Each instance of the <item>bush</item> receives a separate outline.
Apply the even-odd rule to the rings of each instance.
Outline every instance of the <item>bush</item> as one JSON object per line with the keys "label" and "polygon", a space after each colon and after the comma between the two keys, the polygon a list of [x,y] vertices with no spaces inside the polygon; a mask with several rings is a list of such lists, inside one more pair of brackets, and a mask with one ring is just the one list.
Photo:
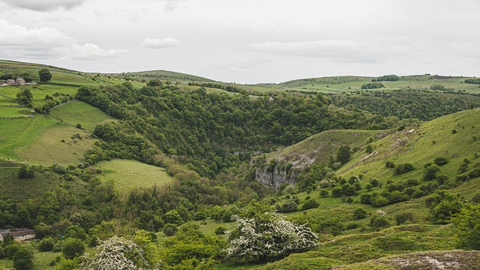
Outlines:
{"label": "bush", "polygon": [[281,212],[286,213],[293,212],[297,211],[297,205],[293,200],[289,200],[285,202],[281,205]]}
{"label": "bush", "polygon": [[176,233],[178,229],[176,225],[174,224],[168,223],[164,226],[163,231],[163,233],[167,236],[172,236]]}
{"label": "bush", "polygon": [[456,235],[457,237],[456,242],[457,248],[460,248],[468,250],[480,250],[480,226],[477,224],[480,224],[480,205],[472,204],[468,204],[463,208],[462,208],[459,214],[455,216],[452,220],[455,225],[456,229]]}
{"label": "bush", "polygon": [[408,172],[414,170],[414,168],[412,164],[408,163],[403,163],[405,164],[400,164],[395,166],[394,170],[394,174],[396,175],[400,175]]}
{"label": "bush", "polygon": [[4,250],[0,245],[0,259],[3,259],[5,256]]}
{"label": "bush", "polygon": [[353,211],[353,215],[354,219],[362,219],[366,217],[367,215],[367,211],[360,207],[357,208]]}
{"label": "bush", "polygon": [[386,168],[395,168],[395,163],[391,161],[387,161],[385,165]]}
{"label": "bush", "polygon": [[352,222],[348,223],[347,222],[346,229],[348,230],[355,229],[359,227],[360,227],[358,223]]}
{"label": "bush", "polygon": [[340,187],[334,187],[332,190],[332,197],[341,197],[342,195],[342,191]]}
{"label": "bush", "polygon": [[317,220],[318,228],[317,226],[317,231],[321,233],[329,233],[335,236],[339,234],[345,229],[344,225],[338,218],[334,217],[335,218],[331,218],[325,219],[321,218]]}
{"label": "bush", "polygon": [[4,248],[5,257],[8,257],[9,260],[13,259],[14,255],[20,248],[20,246],[16,244],[12,244],[7,246]]}
{"label": "bush", "polygon": [[441,170],[438,165],[434,164],[432,165],[431,165],[425,169],[424,174],[423,176],[424,180],[434,180],[436,177],[437,173],[441,171]]}
{"label": "bush", "polygon": [[439,166],[442,166],[448,163],[448,160],[446,158],[442,157],[437,157],[436,159],[435,157],[434,164],[435,164]]}
{"label": "bush", "polygon": [[82,256],[85,251],[85,246],[83,242],[79,239],[75,238],[70,238],[66,240],[63,246],[62,251],[66,259],[72,259],[76,257]]}
{"label": "bush", "polygon": [[324,189],[320,190],[320,197],[324,198],[329,196],[329,194],[328,190]]}
{"label": "bush", "polygon": [[194,220],[198,221],[199,220],[205,220],[207,218],[207,214],[204,212],[197,212],[196,214],[195,212]]}
{"label": "bush", "polygon": [[370,179],[370,185],[371,183],[373,187],[378,187],[379,185],[379,181],[376,179]]}
{"label": "bush", "polygon": [[346,199],[346,203],[351,204],[354,202],[353,198],[349,197]]}
{"label": "bush", "polygon": [[360,203],[363,204],[371,204],[371,194],[364,194],[360,195]]}
{"label": "bush", "polygon": [[368,182],[365,186],[365,188],[369,191],[371,191],[373,189],[373,185],[369,183]]}
{"label": "bush", "polygon": [[39,242],[38,246],[38,250],[43,252],[48,251],[52,251],[54,247],[55,243],[53,239],[51,238],[45,238]]}
{"label": "bush", "polygon": [[412,222],[414,221],[414,217],[412,213],[398,213],[400,214],[396,214],[394,218],[395,220],[397,225],[400,225],[406,223],[408,221]]}
{"label": "bush", "polygon": [[383,216],[376,214],[374,214],[371,219],[369,223],[370,227],[376,231],[378,231],[382,229],[390,226],[390,221],[389,223],[388,219]]}
{"label": "bush", "polygon": [[314,208],[316,208],[320,205],[319,204],[315,199],[311,199],[306,201],[305,202],[302,206],[302,210],[306,210]]}
{"label": "bush", "polygon": [[217,226],[219,227],[215,228],[214,233],[217,235],[224,235],[227,230],[228,232],[228,229],[226,227],[222,226]]}
{"label": "bush", "polygon": [[34,256],[33,252],[25,248],[22,248],[17,251],[13,257],[14,268],[17,270],[29,270],[33,269],[34,263],[33,265]]}
{"label": "bush", "polygon": [[66,172],[66,167],[62,165],[57,164],[54,168],[54,171],[59,174],[65,174]]}
{"label": "bush", "polygon": [[248,260],[253,257],[258,259],[263,260],[270,256],[279,256],[284,257],[294,252],[303,251],[310,249],[317,246],[316,240],[319,238],[305,225],[297,225],[285,220],[284,216],[274,213],[269,213],[252,219],[239,219],[233,231],[228,234],[228,238],[229,246],[226,250],[228,257],[237,257]]}

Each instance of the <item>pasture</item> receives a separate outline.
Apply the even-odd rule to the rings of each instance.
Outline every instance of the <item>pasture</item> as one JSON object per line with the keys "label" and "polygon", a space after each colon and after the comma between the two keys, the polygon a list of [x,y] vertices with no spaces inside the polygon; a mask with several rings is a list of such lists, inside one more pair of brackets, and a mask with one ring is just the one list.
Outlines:
{"label": "pasture", "polygon": [[174,179],[166,173],[166,169],[142,163],[138,161],[130,160],[115,159],[110,161],[101,161],[93,167],[103,170],[102,174],[96,175],[103,181],[114,180],[119,191],[127,191],[133,188],[140,187],[150,187],[154,185],[160,186],[164,184],[169,183]]}
{"label": "pasture", "polygon": [[71,164],[75,165],[79,164],[84,157],[84,155],[91,147],[94,140],[89,133],[64,123],[56,123],[56,124],[48,127],[40,132],[32,142],[21,146],[16,149],[17,154],[21,159],[26,160],[31,164],[49,166],[53,164],[53,163],[65,165]]}
{"label": "pasture", "polygon": [[[0,107],[0,117],[20,117],[29,116],[31,115],[31,111],[29,108],[21,107]],[[12,103],[10,104],[12,105],[16,105],[18,104]],[[4,103],[0,103],[0,105],[4,105]]]}
{"label": "pasture", "polygon": [[80,124],[82,128],[92,132],[94,131],[96,125],[99,124],[108,119],[113,119],[101,110],[86,103],[81,101],[75,101],[64,105],[59,106],[50,112],[50,117],[57,119],[62,120],[75,125]]}
{"label": "pasture", "polygon": [[13,159],[19,159],[15,153],[15,148],[23,145],[33,141],[39,132],[46,127],[53,124],[58,121],[46,117],[46,116],[35,114],[34,118],[6,119],[0,119],[0,156]]}

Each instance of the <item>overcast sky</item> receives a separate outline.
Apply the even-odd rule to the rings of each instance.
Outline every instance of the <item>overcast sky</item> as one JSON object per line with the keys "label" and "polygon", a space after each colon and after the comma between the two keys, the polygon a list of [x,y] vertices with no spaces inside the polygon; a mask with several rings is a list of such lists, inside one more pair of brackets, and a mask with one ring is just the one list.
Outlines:
{"label": "overcast sky", "polygon": [[339,0],[335,1],[317,0],[103,0],[0,0],[0,58],[48,64],[88,72],[122,72],[152,70],[169,70],[201,76],[220,81],[243,83],[281,82],[293,79],[342,75],[356,75],[377,76],[388,74],[404,75],[429,73],[433,74],[475,76],[480,76],[480,36],[477,31],[480,24],[480,0],[387,0]]}

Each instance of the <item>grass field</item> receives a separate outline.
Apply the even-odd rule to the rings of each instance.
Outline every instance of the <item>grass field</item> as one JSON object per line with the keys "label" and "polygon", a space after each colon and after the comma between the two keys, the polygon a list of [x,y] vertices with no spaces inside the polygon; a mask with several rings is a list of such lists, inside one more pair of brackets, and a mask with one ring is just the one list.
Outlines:
{"label": "grass field", "polygon": [[[415,128],[410,133],[406,130],[394,133],[376,142],[377,148],[380,152],[374,158],[355,167],[341,174],[344,177],[348,178],[352,175],[364,174],[365,179],[375,178],[384,181],[391,179],[395,181],[417,178],[421,182],[423,171],[423,165],[428,162],[432,162],[437,157],[444,157],[448,159],[449,163],[441,167],[442,171],[451,179],[458,174],[457,169],[466,157],[472,162],[477,162],[474,154],[480,150],[480,140],[472,140],[472,134],[480,134],[480,126],[478,121],[480,114],[478,109],[473,109],[456,113],[452,116],[441,117]],[[415,170],[401,175],[394,175],[391,169],[385,168],[385,161],[392,160],[395,164],[410,163],[415,167]],[[342,172],[351,166],[360,159],[366,156],[366,153],[358,151],[353,157],[351,161],[338,170]],[[401,141],[407,142],[404,146],[397,144]],[[456,130],[454,135],[452,130]],[[413,147],[411,145],[416,141]]]}
{"label": "grass field", "polygon": [[[53,164],[53,163],[65,165],[71,164],[76,165],[84,158],[84,154],[90,149],[94,139],[87,132],[63,123],[57,123],[57,124],[47,127],[39,133],[35,140],[30,143],[17,148],[16,151],[18,155],[22,160],[27,160],[30,164],[49,166]],[[82,139],[75,137],[78,133]]]}
{"label": "grass field", "polygon": [[[290,90],[295,89],[305,91],[316,91],[333,93],[344,92],[348,92],[361,90],[361,86],[364,84],[370,83],[374,77],[348,76],[336,76],[334,77],[328,77],[301,79],[281,83],[276,85],[276,87],[282,87],[286,90]],[[371,90],[390,90],[407,89],[411,88],[416,89],[430,89],[431,85],[438,84],[442,85],[448,89],[453,89],[454,91],[463,90],[470,93],[480,93],[480,89],[478,84],[470,84],[464,83],[465,78],[461,77],[436,76],[424,75],[413,75],[411,76],[399,76],[399,81],[380,81],[386,88],[374,89]]]}
{"label": "grass field", "polygon": [[126,191],[135,187],[150,187],[154,185],[160,186],[173,180],[173,178],[167,174],[166,169],[131,160],[127,160],[115,159],[116,160],[98,162],[95,167],[102,170],[103,174],[98,175],[102,181],[115,180],[116,186],[120,191]]}
{"label": "grass field", "polygon": [[92,132],[94,131],[96,125],[99,124],[108,119],[113,119],[101,110],[86,103],[81,101],[75,101],[58,107],[50,112],[50,117],[57,119],[62,120],[75,125],[80,124],[82,128]]}
{"label": "grass field", "polygon": [[14,149],[27,143],[31,142],[41,130],[48,126],[58,121],[48,118],[42,115],[35,114],[35,118],[13,119],[0,119],[0,156],[13,159],[18,159],[15,153]]}
{"label": "grass field", "polygon": [[[12,117],[25,116],[29,116],[31,115],[31,111],[29,108],[15,107],[0,107],[0,117]],[[12,103],[12,105],[16,105],[18,104]],[[0,103],[0,105],[3,105],[3,103]]]}

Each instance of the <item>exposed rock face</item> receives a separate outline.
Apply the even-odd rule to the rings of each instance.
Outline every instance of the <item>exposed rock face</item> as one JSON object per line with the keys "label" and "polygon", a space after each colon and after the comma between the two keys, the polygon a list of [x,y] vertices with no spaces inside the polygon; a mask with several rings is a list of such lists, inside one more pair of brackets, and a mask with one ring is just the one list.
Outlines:
{"label": "exposed rock face", "polygon": [[273,172],[269,172],[266,168],[262,169],[264,170],[256,169],[255,176],[255,180],[260,183],[266,186],[270,186],[274,187],[278,189],[283,183],[290,183],[294,185],[295,185],[296,181],[296,177],[298,173],[293,172],[288,175],[286,171],[279,170],[278,166],[276,166]]}

